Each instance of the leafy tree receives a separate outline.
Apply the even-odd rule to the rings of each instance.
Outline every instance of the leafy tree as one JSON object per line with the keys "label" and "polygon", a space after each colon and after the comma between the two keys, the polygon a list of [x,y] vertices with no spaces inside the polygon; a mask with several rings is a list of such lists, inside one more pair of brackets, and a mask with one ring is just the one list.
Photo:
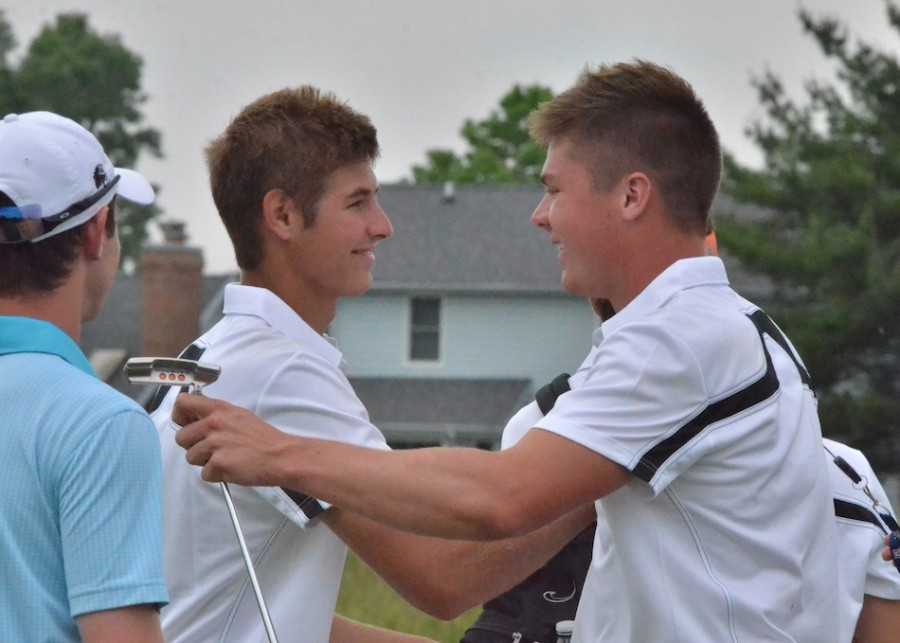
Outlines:
{"label": "leafy tree", "polygon": [[[803,104],[790,99],[777,75],[767,71],[753,81],[765,115],[749,127],[748,134],[764,155],[764,169],[746,168],[727,155],[723,190],[740,202],[762,205],[773,213],[766,221],[749,223],[729,218],[717,222],[721,244],[746,264],[769,275],[776,285],[776,294],[769,307],[797,345],[812,376],[819,399],[824,432],[847,440],[868,453],[876,467],[897,470],[900,453],[900,65],[893,53],[881,51],[860,40],[852,40],[839,21],[800,10],[799,17],[804,30],[837,67],[833,81],[808,81]],[[900,10],[889,0],[886,4],[889,23],[900,32]]]}
{"label": "leafy tree", "polygon": [[499,110],[492,112],[488,118],[482,121],[466,120],[460,132],[470,149],[460,156],[450,150],[434,149],[426,152],[428,163],[424,166],[413,166],[412,171],[414,183],[438,184],[448,181],[458,183],[528,184],[540,182],[540,173],[546,152],[534,144],[527,133],[526,118],[539,105],[552,99],[553,95],[549,89],[536,85],[525,87],[515,85],[500,101]]}
{"label": "leafy tree", "polygon": [[[0,113],[46,110],[60,113],[78,122],[94,133],[101,142],[114,164],[131,168],[143,152],[161,157],[161,134],[155,129],[143,126],[142,103],[147,99],[141,91],[142,59],[123,46],[117,36],[101,36],[91,29],[85,14],[59,14],[54,25],[44,27],[32,42],[17,68],[10,65],[9,58],[16,45],[11,28],[0,10]],[[134,267],[147,233],[147,226],[160,212],[155,206],[138,206],[120,199],[117,209],[124,267]]]}
{"label": "leafy tree", "polygon": [[[8,61],[10,55],[16,48],[17,42],[10,26],[6,21],[3,10],[0,8],[0,107],[4,107],[8,104],[15,104],[17,101],[14,72],[10,67]],[[10,110],[5,110],[4,114]]]}

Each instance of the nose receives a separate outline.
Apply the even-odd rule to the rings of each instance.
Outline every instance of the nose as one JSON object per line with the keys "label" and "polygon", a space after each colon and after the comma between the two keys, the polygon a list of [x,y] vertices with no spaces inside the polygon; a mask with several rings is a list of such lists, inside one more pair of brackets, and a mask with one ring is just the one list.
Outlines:
{"label": "nose", "polygon": [[376,205],[376,210],[371,228],[372,228],[373,237],[378,240],[382,240],[390,238],[393,234],[393,227],[388,217],[380,205]]}
{"label": "nose", "polygon": [[549,195],[545,195],[534,210],[531,216],[531,224],[548,232],[550,231],[549,216]]}

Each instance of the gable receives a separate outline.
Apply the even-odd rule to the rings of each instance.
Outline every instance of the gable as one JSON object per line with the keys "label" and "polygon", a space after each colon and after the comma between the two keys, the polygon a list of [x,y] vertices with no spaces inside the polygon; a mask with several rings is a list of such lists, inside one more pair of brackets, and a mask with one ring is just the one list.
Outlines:
{"label": "gable", "polygon": [[394,236],[380,245],[376,252],[373,291],[410,290],[509,292],[539,292],[563,294],[556,254],[545,232],[530,224],[530,216],[543,194],[543,188],[527,186],[460,185],[452,188],[452,197],[447,197],[442,187],[426,185],[387,185],[380,188],[378,200],[393,224]]}

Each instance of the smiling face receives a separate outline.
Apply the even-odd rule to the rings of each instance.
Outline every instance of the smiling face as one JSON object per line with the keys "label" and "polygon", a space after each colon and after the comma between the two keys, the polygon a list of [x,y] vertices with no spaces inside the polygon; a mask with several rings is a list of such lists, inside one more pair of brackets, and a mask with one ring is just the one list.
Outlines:
{"label": "smiling face", "polygon": [[575,155],[571,142],[565,138],[550,143],[542,174],[546,193],[532,215],[532,223],[547,231],[558,252],[558,260],[562,270],[562,285],[571,293],[587,297],[613,299],[616,293],[616,268],[621,251],[617,242],[622,226],[622,206],[625,197],[617,185],[607,192],[598,190],[593,177],[584,163]]}
{"label": "smiling face", "polygon": [[393,235],[391,223],[377,201],[378,186],[371,166],[367,161],[339,168],[327,178],[323,195],[317,204],[315,222],[309,226],[303,226],[301,213],[295,209],[290,215],[297,218],[290,241],[292,252],[291,268],[295,285],[304,291],[305,299],[331,305],[340,297],[362,294],[372,285],[371,271],[375,260],[374,251],[378,242]]}

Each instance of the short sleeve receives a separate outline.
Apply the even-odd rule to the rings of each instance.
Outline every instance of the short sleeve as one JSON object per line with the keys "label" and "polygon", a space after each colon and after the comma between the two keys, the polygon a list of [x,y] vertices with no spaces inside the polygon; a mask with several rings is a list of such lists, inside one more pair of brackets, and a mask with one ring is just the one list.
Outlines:
{"label": "short sleeve", "polygon": [[[299,351],[276,370],[261,392],[256,410],[257,415],[282,431],[293,435],[341,441],[353,445],[382,450],[389,448],[382,434],[369,420],[367,412],[343,372],[325,359]],[[302,529],[309,525],[308,518],[282,489],[275,487],[254,487],[255,491],[280,512]]]}
{"label": "short sleeve", "polygon": [[[752,357],[735,366],[709,356],[719,339],[711,341],[698,340],[695,332],[691,342],[662,319],[629,323],[606,337],[598,349],[582,385],[559,397],[554,409],[537,425],[581,444],[625,467],[644,483],[643,490],[655,496],[706,454],[743,439],[753,425],[730,426],[728,431],[715,431],[722,424],[709,408],[762,380],[768,370],[760,339],[749,323],[735,333],[735,341],[742,342],[741,353]],[[716,382],[715,390],[711,390],[709,382]]]}
{"label": "short sleeve", "polygon": [[59,517],[66,577],[72,617],[89,612],[140,604],[164,604],[168,601],[163,574],[161,536],[161,458],[157,435],[148,417],[136,408],[112,414],[86,432],[69,457],[59,485]]}

